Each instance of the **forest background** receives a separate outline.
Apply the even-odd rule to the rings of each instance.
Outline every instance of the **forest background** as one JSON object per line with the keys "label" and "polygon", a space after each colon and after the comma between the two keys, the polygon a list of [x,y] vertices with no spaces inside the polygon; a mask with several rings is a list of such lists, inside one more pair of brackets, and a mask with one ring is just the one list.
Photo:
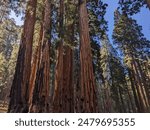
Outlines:
{"label": "forest background", "polygon": [[0,63],[0,99],[2,111],[15,112],[150,112],[150,53],[150,26],[148,18],[150,17],[150,0],[78,0],[31,0],[27,1],[21,0],[2,0],[0,3]]}

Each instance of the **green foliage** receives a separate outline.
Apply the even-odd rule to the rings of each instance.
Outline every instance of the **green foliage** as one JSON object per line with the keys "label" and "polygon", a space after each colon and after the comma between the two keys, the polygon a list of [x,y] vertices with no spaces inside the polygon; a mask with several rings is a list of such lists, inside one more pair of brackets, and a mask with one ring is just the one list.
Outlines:
{"label": "green foliage", "polygon": [[15,68],[16,61],[17,57],[19,42],[19,40],[21,32],[21,27],[17,26],[15,23],[14,19],[10,19],[9,17],[5,17],[2,21],[0,25],[0,92],[0,98],[3,99],[5,98],[6,94],[7,94],[8,97],[8,93],[6,93],[10,89],[11,83],[12,82]]}
{"label": "green foliage", "polygon": [[[147,47],[149,46],[149,41],[145,38],[143,33],[142,32],[142,27],[137,24],[136,20],[133,19],[127,16],[127,14],[122,14],[118,20],[119,21],[115,23],[114,32],[113,30],[113,35],[114,43],[118,45],[118,46],[125,54],[127,53],[135,53],[133,52],[137,53],[139,49],[142,50]],[[127,51],[128,49],[128,52]]]}
{"label": "green foliage", "polygon": [[19,48],[18,44],[14,44],[13,43],[12,48],[13,52],[12,50],[9,60],[4,57],[6,56],[2,54],[4,53],[0,53],[0,100],[4,100],[4,98],[7,98],[2,96],[2,95],[7,96],[8,96],[10,88],[13,78],[15,67],[17,58],[18,48]]}
{"label": "green foliage", "polygon": [[106,13],[106,9],[108,5],[100,0],[88,0],[87,6],[89,13],[89,18],[90,32],[91,36],[94,36],[92,37],[96,36],[101,38],[105,33],[106,32],[108,27],[107,26],[107,22],[104,17]]}
{"label": "green foliage", "polygon": [[140,8],[147,3],[145,3],[145,0],[119,0],[119,3],[120,7],[118,9],[120,8],[123,12],[125,12],[130,15],[133,15],[139,12],[140,12]]}

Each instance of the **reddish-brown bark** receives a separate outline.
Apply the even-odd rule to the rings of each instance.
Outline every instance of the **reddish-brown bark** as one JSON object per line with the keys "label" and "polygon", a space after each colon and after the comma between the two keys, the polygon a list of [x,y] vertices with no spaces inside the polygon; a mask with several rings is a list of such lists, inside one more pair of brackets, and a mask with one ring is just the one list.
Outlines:
{"label": "reddish-brown bark", "polygon": [[29,0],[27,4],[27,7],[25,19],[23,31],[21,39],[21,42],[18,54],[18,56],[15,73],[14,78],[11,89],[10,96],[10,100],[8,112],[27,112],[28,110],[28,98],[29,94],[28,92],[29,88],[29,84],[31,67],[32,48],[33,40],[34,29],[35,21],[36,10],[37,0]]}
{"label": "reddish-brown bark", "polygon": [[50,34],[51,26],[50,28],[51,16],[51,3],[49,0],[45,0],[44,5],[45,6],[44,13],[43,30],[41,45],[39,55],[38,65],[36,73],[36,77],[32,94],[32,98],[30,102],[30,108],[29,112],[49,112],[49,97],[50,91],[49,93],[50,83],[50,48]]}
{"label": "reddish-brown bark", "polygon": [[65,52],[63,53],[65,53],[63,57],[63,81],[62,96],[62,112],[70,113],[74,112],[74,96],[73,81],[73,53],[72,49],[68,46],[66,45],[64,48]]}
{"label": "reddish-brown bark", "polygon": [[58,44],[57,53],[57,59],[55,71],[55,77],[54,88],[55,86],[54,90],[53,103],[53,112],[62,112],[62,99],[61,101],[62,96],[63,80],[63,34],[64,36],[63,32],[64,34],[63,30],[64,12],[64,0],[60,0],[60,9],[59,24],[59,34],[60,40]]}
{"label": "reddish-brown bark", "polygon": [[83,1],[79,1],[79,16],[80,40],[80,62],[81,66],[80,75],[80,83],[81,87],[80,96],[79,102],[78,100],[79,106],[77,112],[97,112],[97,99],[96,95],[95,82],[93,70],[92,61],[90,41],[89,32],[88,19],[88,15],[86,6],[86,2],[85,0]]}

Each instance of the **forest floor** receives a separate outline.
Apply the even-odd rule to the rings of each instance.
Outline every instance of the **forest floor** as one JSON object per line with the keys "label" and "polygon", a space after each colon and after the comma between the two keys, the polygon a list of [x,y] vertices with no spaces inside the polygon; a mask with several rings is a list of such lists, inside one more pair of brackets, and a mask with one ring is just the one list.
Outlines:
{"label": "forest floor", "polygon": [[8,108],[8,103],[4,102],[5,101],[0,101],[0,113],[6,113]]}
{"label": "forest floor", "polygon": [[6,113],[7,112],[7,108],[0,108],[0,113]]}

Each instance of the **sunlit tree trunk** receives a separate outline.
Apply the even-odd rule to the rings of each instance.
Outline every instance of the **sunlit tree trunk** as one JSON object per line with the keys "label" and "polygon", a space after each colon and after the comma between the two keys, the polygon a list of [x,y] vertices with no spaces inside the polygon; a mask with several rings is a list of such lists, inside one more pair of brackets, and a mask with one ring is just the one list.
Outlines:
{"label": "sunlit tree trunk", "polygon": [[44,13],[43,30],[42,36],[41,47],[39,48],[40,52],[39,56],[38,65],[36,73],[36,76],[34,85],[31,95],[33,96],[32,99],[30,106],[30,111],[28,112],[49,112],[49,97],[50,91],[49,93],[50,83],[50,49],[50,45],[51,25],[50,27],[51,19],[51,1],[47,0],[45,0],[44,5],[45,6]]}
{"label": "sunlit tree trunk", "polygon": [[27,112],[28,110],[28,103],[29,89],[29,85],[31,66],[32,49],[33,39],[34,29],[35,21],[37,0],[29,0],[27,4],[25,19],[23,31],[21,39],[20,47],[19,49],[17,63],[14,78],[11,89],[10,96],[10,101],[9,105],[8,112]]}
{"label": "sunlit tree trunk", "polygon": [[32,102],[33,92],[36,78],[37,68],[38,70],[38,65],[40,60],[41,50],[42,37],[43,31],[43,24],[41,24],[40,36],[38,45],[35,51],[35,54],[34,54],[32,63],[31,72],[29,86],[29,106],[31,106]]}
{"label": "sunlit tree trunk", "polygon": [[29,107],[33,106],[31,105],[32,103],[33,92],[36,78],[36,75],[40,59],[41,55],[41,47],[42,43],[43,31],[43,25],[44,17],[44,13],[45,11],[43,6],[42,17],[42,19],[40,25],[40,26],[39,41],[35,51],[35,55],[34,53],[32,63],[31,72],[29,84],[29,99],[28,104],[29,102]]}

